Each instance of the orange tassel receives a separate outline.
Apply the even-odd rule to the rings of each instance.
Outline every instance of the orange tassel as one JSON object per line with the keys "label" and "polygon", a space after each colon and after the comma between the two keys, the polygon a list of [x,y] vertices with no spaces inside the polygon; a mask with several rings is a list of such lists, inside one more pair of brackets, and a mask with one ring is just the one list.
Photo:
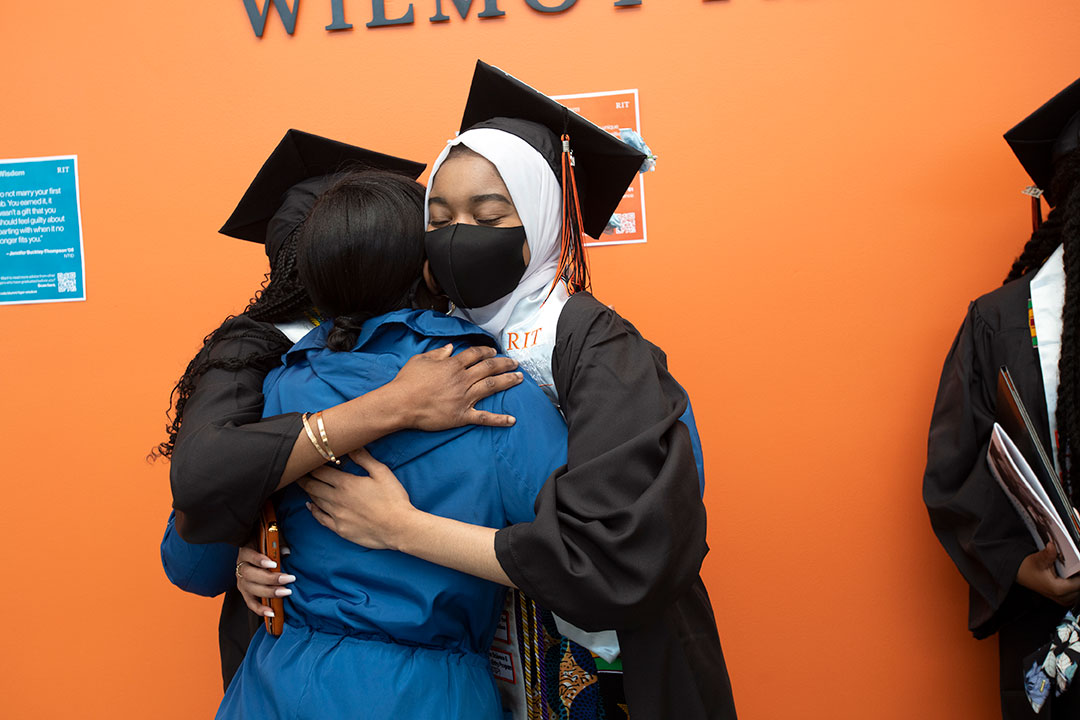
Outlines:
{"label": "orange tassel", "polygon": [[560,237],[560,256],[556,276],[566,280],[569,294],[592,288],[585,250],[582,227],[583,224],[574,171],[569,148],[569,136],[563,133],[562,174],[562,191],[563,213]]}

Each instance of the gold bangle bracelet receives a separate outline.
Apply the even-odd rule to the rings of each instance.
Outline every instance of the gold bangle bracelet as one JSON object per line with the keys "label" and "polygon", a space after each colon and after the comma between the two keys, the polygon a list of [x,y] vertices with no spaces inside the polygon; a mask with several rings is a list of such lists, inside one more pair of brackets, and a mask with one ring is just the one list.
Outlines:
{"label": "gold bangle bracelet", "polygon": [[337,465],[341,465],[341,461],[336,457],[330,446],[322,417],[322,411],[315,414],[315,417],[323,445],[323,448],[327,455],[329,460]]}
{"label": "gold bangle bracelet", "polygon": [[309,422],[309,413],[302,413],[302,423],[308,437],[314,447],[321,457],[322,457],[326,460],[330,460],[325,451],[320,444]]}

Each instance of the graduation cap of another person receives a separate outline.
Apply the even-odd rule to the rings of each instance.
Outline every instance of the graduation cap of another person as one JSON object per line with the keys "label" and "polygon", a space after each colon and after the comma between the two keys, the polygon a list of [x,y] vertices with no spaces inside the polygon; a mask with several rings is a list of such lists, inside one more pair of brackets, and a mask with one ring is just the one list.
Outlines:
{"label": "graduation cap of another person", "polygon": [[[563,188],[563,255],[559,269],[569,271],[572,289],[583,289],[588,283],[580,232],[599,238],[626,191],[646,159],[645,155],[581,116],[496,67],[478,60],[461,125],[461,131],[483,128],[498,129],[520,137],[540,153],[553,169]],[[579,268],[585,277],[574,277]]]}
{"label": "graduation cap of another person", "polygon": [[289,129],[262,166],[231,215],[219,231],[231,237],[265,244],[268,257],[273,261],[285,240],[306,217],[317,198],[333,184],[336,174],[353,169],[376,169],[402,174],[415,180],[425,169],[424,164],[380,153],[294,129]]}
{"label": "graduation cap of another person", "polygon": [[1051,183],[1057,162],[1071,151],[1080,146],[1080,78],[1067,87],[1006,133],[1004,137],[1037,187],[1041,189],[1051,205],[1055,205],[1055,199],[1049,196]]}

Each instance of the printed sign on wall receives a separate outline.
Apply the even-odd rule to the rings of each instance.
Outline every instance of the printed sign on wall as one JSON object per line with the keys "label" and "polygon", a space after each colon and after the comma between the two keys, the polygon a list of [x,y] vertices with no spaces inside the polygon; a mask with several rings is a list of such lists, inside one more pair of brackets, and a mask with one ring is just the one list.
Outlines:
{"label": "printed sign on wall", "polygon": [[51,157],[0,160],[0,304],[59,302],[85,299],[84,269],[76,155]]}
{"label": "printed sign on wall", "polygon": [[[637,89],[628,90],[553,96],[551,97],[610,133],[618,137],[622,129],[630,129],[640,134],[640,119]],[[585,244],[589,246],[642,243],[647,241],[643,174],[639,174],[636,179],[629,187],[601,239],[597,240],[587,239]]]}

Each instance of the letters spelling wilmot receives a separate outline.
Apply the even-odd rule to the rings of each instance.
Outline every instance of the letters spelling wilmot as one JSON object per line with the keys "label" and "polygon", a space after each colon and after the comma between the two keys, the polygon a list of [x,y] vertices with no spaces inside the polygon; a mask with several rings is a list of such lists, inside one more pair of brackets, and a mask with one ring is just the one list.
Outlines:
{"label": "letters spelling wilmot", "polygon": [[[291,8],[288,0],[260,0],[250,0],[243,0],[253,31],[257,37],[262,37],[271,5],[275,8],[288,35],[294,35],[300,0],[292,0]],[[462,20],[467,17],[474,3],[483,6],[477,18],[492,18],[505,16],[506,12],[499,8],[499,3],[515,2],[519,0],[426,0],[434,5],[435,14],[427,19],[433,23],[448,22],[452,18],[444,12],[444,1],[447,6],[452,5]],[[385,0],[370,0],[371,10],[371,20],[365,24],[370,28],[414,23],[414,5],[419,4],[420,0],[409,3],[406,11],[398,17],[387,17]],[[532,10],[542,13],[557,13],[565,11],[574,6],[578,0],[521,0]],[[331,23],[324,28],[328,31],[350,30],[354,26],[347,21],[345,15],[344,0],[328,0],[330,7]],[[613,7],[630,7],[643,5],[643,0],[613,0]]]}

